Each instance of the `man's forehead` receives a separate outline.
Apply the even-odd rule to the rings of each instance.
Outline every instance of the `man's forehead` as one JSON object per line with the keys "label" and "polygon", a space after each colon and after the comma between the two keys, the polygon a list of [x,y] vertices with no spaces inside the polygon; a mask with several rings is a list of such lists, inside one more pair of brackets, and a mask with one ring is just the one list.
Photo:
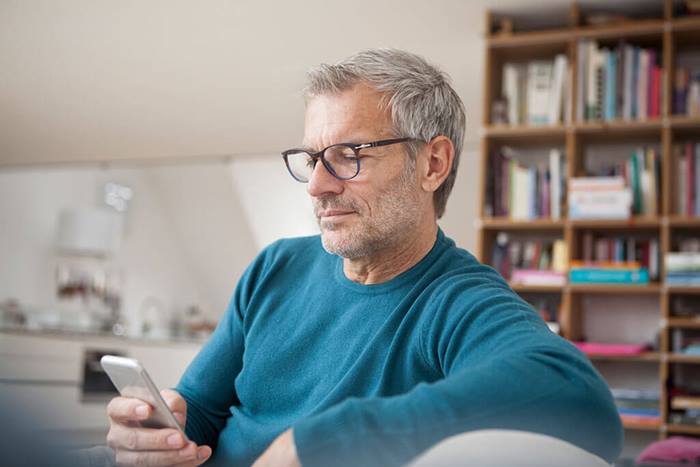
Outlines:
{"label": "man's forehead", "polygon": [[338,93],[320,95],[309,99],[306,106],[303,144],[308,147],[317,145],[322,141],[327,143],[329,139],[351,137],[355,140],[333,141],[334,142],[363,142],[370,138],[391,133],[391,119],[390,112],[382,105],[383,95],[375,90],[361,84]]}

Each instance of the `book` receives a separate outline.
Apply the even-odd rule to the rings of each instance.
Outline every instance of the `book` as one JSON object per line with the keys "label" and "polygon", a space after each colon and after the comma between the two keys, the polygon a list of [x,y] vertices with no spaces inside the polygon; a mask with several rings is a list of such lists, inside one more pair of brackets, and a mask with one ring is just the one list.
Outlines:
{"label": "book", "polygon": [[566,273],[549,270],[521,269],[515,269],[511,277],[511,282],[524,285],[541,285],[564,286],[566,283]]}
{"label": "book", "polygon": [[631,356],[638,355],[650,349],[647,344],[606,343],[577,341],[579,342],[573,342],[575,346],[585,354],[588,355],[613,356]]}
{"label": "book", "polygon": [[617,116],[617,93],[616,91],[618,75],[617,69],[618,65],[618,51],[611,51],[607,54],[606,73],[605,109],[604,116],[606,121],[614,120]]}
{"label": "book", "polygon": [[587,283],[610,284],[640,285],[649,283],[649,274],[647,268],[641,268],[638,270],[620,270],[604,268],[571,268],[569,272],[569,281],[573,284],[583,284]]}
{"label": "book", "polygon": [[676,396],[671,398],[671,408],[675,410],[692,409],[700,409],[700,397],[686,396]]}
{"label": "book", "polygon": [[510,235],[504,232],[499,232],[492,248],[491,263],[496,270],[506,279],[534,285],[559,285],[566,280],[566,274],[562,271],[555,271],[553,267],[553,242],[549,241],[513,239]]}
{"label": "book", "polygon": [[551,88],[549,96],[548,117],[548,123],[552,125],[556,124],[562,121],[562,115],[564,99],[565,94],[564,93],[568,61],[566,55],[562,54],[558,54],[555,58],[554,62]]}
{"label": "book", "polygon": [[619,118],[628,119],[643,119],[660,116],[660,101],[662,78],[661,68],[658,63],[658,51],[652,48],[643,48],[621,42],[614,48],[599,48],[595,41],[586,40],[578,42],[577,53],[577,62],[579,67],[577,97],[579,112],[577,116],[580,120],[592,120],[603,119],[607,121]]}
{"label": "book", "polygon": [[577,45],[577,81],[578,85],[576,91],[576,106],[577,112],[576,119],[579,121],[585,121],[585,88],[587,90],[586,75],[589,41],[585,40],[580,40]]}
{"label": "book", "polygon": [[506,63],[503,68],[503,80],[502,93],[507,102],[508,112],[507,111],[509,125],[516,125],[520,124],[519,111],[520,104],[519,85],[519,69],[514,64]]}
{"label": "book", "polygon": [[531,125],[545,125],[549,123],[549,112],[550,90],[552,87],[552,75],[553,67],[552,62],[546,61],[533,61],[527,64],[527,123]]}
{"label": "book", "polygon": [[625,180],[621,177],[615,176],[613,177],[580,177],[572,178],[569,182],[568,194],[569,206],[569,218],[574,219],[624,219],[629,217],[632,198],[630,191],[625,185]]}

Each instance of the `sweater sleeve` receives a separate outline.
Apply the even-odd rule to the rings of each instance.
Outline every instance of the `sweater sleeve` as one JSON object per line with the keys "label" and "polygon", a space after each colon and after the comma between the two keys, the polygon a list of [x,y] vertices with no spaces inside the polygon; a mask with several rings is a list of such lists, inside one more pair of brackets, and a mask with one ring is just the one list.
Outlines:
{"label": "sweater sleeve", "polygon": [[545,434],[568,441],[611,462],[619,455],[622,443],[622,427],[609,391],[601,376],[575,347],[550,331],[529,305],[504,286],[497,284],[479,287],[477,293],[453,293],[436,300],[433,318],[427,323],[421,336],[425,362],[440,370],[445,377],[431,383],[421,383],[407,393],[391,397],[352,398],[300,421],[293,426],[298,453],[304,466],[328,465],[331,459],[334,465],[402,465],[444,438],[467,431],[492,428],[523,430]]}
{"label": "sweater sleeve", "polygon": [[213,334],[185,371],[175,390],[183,396],[187,403],[186,435],[198,444],[205,444],[215,448],[218,440],[218,435],[230,414],[230,407],[239,402],[234,387],[234,380],[242,368],[243,340],[242,324],[234,297]]}
{"label": "sweater sleeve", "polygon": [[219,433],[231,415],[231,406],[240,404],[235,388],[235,378],[241,373],[245,343],[245,318],[248,305],[260,280],[266,273],[268,267],[270,253],[277,244],[273,244],[262,252],[246,270],[237,285],[229,305],[212,335],[185,371],[175,390],[183,396],[187,403],[186,435],[197,443],[208,445],[215,449],[217,445]]}

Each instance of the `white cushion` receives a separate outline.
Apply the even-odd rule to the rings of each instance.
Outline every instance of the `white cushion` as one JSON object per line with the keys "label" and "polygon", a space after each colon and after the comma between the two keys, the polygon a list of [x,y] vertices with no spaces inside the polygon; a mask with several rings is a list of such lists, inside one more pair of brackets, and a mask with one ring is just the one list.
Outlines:
{"label": "white cushion", "polygon": [[568,442],[542,434],[510,430],[477,430],[453,436],[442,441],[422,454],[409,464],[410,467],[435,467],[467,465],[471,466],[490,467],[516,466],[521,467],[610,467],[603,459]]}

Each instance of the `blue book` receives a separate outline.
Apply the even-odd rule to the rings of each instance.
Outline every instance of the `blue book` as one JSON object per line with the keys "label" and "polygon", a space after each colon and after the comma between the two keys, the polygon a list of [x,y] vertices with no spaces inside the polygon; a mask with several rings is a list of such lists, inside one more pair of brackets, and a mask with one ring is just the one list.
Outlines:
{"label": "blue book", "polygon": [[529,219],[534,219],[538,217],[537,212],[537,170],[533,165],[529,169],[529,199],[530,203],[529,208]]}
{"label": "blue book", "polygon": [[618,60],[616,51],[612,50],[607,56],[606,73],[606,91],[605,95],[606,99],[605,106],[605,120],[614,120],[616,116],[617,84],[616,80],[617,76],[617,62]]}
{"label": "blue book", "polygon": [[628,408],[626,407],[618,407],[618,411],[620,414],[629,415],[644,416],[653,417],[657,417],[660,415],[660,411],[657,409]]}
{"label": "blue book", "polygon": [[589,268],[576,268],[569,271],[570,283],[587,283],[618,284],[637,285],[649,283],[649,275],[647,267],[633,270],[625,269]]}

